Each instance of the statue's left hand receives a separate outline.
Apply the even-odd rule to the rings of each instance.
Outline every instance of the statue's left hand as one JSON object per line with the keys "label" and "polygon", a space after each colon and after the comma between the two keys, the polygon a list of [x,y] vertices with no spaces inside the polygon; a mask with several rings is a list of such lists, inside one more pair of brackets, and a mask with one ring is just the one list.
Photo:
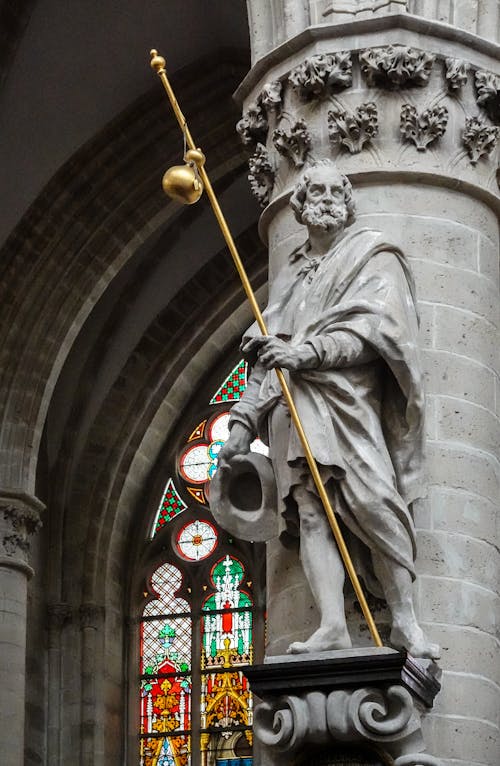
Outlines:
{"label": "statue's left hand", "polygon": [[265,369],[269,370],[278,367],[294,371],[302,369],[311,369],[318,365],[318,358],[312,346],[308,344],[303,344],[298,346],[294,346],[289,343],[275,336],[260,336],[251,339],[242,347],[242,351],[246,354],[256,351],[259,360]]}

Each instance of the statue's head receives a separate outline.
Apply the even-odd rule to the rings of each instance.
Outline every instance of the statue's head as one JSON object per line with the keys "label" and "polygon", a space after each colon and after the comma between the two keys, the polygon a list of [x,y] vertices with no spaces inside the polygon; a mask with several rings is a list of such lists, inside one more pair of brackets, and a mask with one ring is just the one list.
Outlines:
{"label": "statue's head", "polygon": [[335,232],[353,223],[355,216],[355,204],[353,200],[351,183],[346,176],[340,173],[333,161],[329,160],[319,160],[304,170],[299,179],[290,200],[290,204],[298,222],[312,228],[316,227]]}

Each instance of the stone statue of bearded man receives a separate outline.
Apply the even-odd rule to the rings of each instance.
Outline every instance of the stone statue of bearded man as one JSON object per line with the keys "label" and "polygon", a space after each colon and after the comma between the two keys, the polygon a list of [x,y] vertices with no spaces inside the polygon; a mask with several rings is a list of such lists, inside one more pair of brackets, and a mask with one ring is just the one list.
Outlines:
{"label": "stone statue of bearded man", "polygon": [[351,647],[344,611],[344,568],[304,456],[303,449],[284,402],[274,368],[283,368],[314,456],[342,528],[354,564],[369,591],[386,599],[392,615],[391,643],[418,657],[438,657],[438,647],[428,642],[416,619],[412,596],[415,550],[415,529],[409,506],[421,492],[424,402],[417,339],[418,322],[412,276],[402,251],[384,240],[380,232],[369,229],[345,232],[355,218],[351,184],[330,161],[319,161],[304,171],[289,202],[298,221],[307,227],[308,239],[292,253],[270,288],[270,299],[264,315],[270,335],[262,337],[254,324],[243,338],[242,349],[253,365],[246,392],[231,411],[230,436],[219,456],[220,469],[230,471],[232,461],[248,451],[256,434],[268,445],[277,487],[282,542],[287,546],[300,539],[300,560],[321,618],[320,627],[305,641],[291,643],[290,653],[314,652]]}

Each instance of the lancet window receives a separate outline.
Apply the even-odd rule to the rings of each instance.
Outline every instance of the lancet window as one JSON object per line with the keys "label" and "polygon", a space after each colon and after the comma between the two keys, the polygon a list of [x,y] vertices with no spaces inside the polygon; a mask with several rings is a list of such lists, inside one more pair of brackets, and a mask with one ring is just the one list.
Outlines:
{"label": "lancet window", "polygon": [[[262,657],[264,633],[264,554],[262,545],[236,540],[218,526],[208,508],[211,480],[217,468],[217,455],[228,436],[229,409],[245,389],[247,378],[246,362],[240,361],[224,378],[222,383],[206,399],[206,406],[188,427],[179,443],[149,535],[154,564],[149,567],[139,619],[140,647],[139,672],[140,766],[248,766],[252,765],[252,695],[241,668]],[[257,440],[251,449],[265,451],[264,445]]]}

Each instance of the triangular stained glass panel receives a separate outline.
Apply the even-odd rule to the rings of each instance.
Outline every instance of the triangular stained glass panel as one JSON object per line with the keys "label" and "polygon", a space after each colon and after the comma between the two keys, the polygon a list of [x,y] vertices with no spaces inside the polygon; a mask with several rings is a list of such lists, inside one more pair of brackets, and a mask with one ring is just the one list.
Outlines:
{"label": "triangular stained glass panel", "polygon": [[247,363],[242,359],[234,368],[224,381],[212,398],[209,403],[210,405],[219,404],[227,402],[235,402],[239,400],[245,389],[247,384],[247,373],[248,375]]}
{"label": "triangular stained glass panel", "polygon": [[203,504],[207,504],[207,502],[203,489],[187,486],[186,488],[189,493],[200,503]]}
{"label": "triangular stained glass panel", "polygon": [[180,497],[171,478],[167,482],[161,502],[152,527],[151,537],[153,538],[161,528],[176,516],[187,508],[187,506]]}
{"label": "triangular stained glass panel", "polygon": [[206,425],[207,419],[205,419],[195,428],[191,434],[188,439],[188,443],[196,439],[201,438],[203,437],[205,425]]}

